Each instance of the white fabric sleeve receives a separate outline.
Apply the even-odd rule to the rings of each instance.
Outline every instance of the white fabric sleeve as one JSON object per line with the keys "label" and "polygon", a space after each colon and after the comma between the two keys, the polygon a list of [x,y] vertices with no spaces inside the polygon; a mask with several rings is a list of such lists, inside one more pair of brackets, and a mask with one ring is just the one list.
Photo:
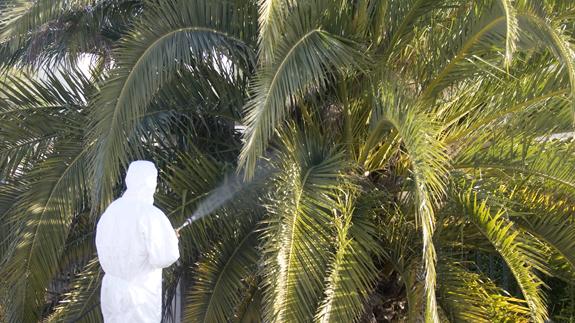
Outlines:
{"label": "white fabric sleeve", "polygon": [[164,214],[158,211],[157,213],[151,214],[145,222],[143,230],[145,238],[149,262],[152,267],[157,268],[166,268],[175,262],[180,256],[179,252],[178,241],[175,231],[170,222]]}

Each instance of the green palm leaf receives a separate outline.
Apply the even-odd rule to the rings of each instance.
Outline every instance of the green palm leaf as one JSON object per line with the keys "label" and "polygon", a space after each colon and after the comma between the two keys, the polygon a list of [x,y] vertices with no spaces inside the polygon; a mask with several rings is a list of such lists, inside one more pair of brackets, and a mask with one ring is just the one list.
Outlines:
{"label": "green palm leaf", "polygon": [[93,174],[95,200],[105,205],[110,201],[112,189],[118,178],[121,166],[126,166],[130,158],[141,156],[141,148],[138,144],[129,145],[126,141],[127,136],[137,138],[141,134],[138,130],[137,123],[145,113],[152,99],[159,89],[169,81],[174,73],[185,64],[196,65],[210,65],[226,56],[233,65],[250,61],[244,43],[234,36],[234,19],[227,19],[226,13],[234,9],[226,2],[208,2],[200,0],[193,1],[175,1],[166,6],[161,2],[152,2],[146,12],[135,25],[131,33],[124,38],[116,50],[118,68],[111,71],[96,100],[90,137],[95,143],[91,167]]}
{"label": "green palm leaf", "polygon": [[411,171],[413,178],[413,185],[412,189],[415,195],[415,213],[422,229],[423,239],[423,260],[425,264],[426,274],[425,282],[426,290],[426,319],[435,322],[439,319],[437,311],[435,295],[435,268],[436,254],[433,242],[433,234],[435,227],[435,220],[434,211],[445,192],[444,184],[446,172],[449,165],[449,161],[442,144],[437,138],[436,128],[426,115],[422,113],[417,113],[417,106],[408,108],[408,102],[401,101],[393,91],[383,88],[380,101],[375,109],[380,118],[376,125],[374,132],[387,124],[398,131],[398,136],[405,147],[405,152],[411,164]]}
{"label": "green palm leaf", "polygon": [[239,234],[244,234],[220,243],[205,252],[195,269],[195,282],[188,297],[188,305],[185,311],[184,320],[198,322],[224,322],[234,317],[236,309],[239,305],[246,289],[246,279],[254,273],[257,256],[255,247],[257,243],[257,234],[253,231],[240,231]]}
{"label": "green palm leaf", "polygon": [[552,194],[527,188],[523,188],[512,192],[502,202],[508,205],[511,215],[515,215],[516,222],[530,232],[534,234],[540,239],[546,242],[551,246],[565,258],[573,270],[575,270],[575,227],[572,220],[571,208],[568,200],[563,200],[555,198]]}
{"label": "green palm leaf", "polygon": [[[175,226],[198,210],[210,213],[181,232],[179,264],[164,270],[164,320],[174,313],[171,300],[181,290],[186,296],[186,321],[280,322],[439,321],[519,322],[566,318],[572,313],[575,240],[572,217],[575,184],[572,133],[575,102],[573,40],[575,21],[574,1],[496,0],[353,0],[99,0],[45,1],[0,0],[0,151],[0,316],[9,322],[68,321],[100,321],[98,294],[100,269],[94,257],[93,234],[96,216],[121,189],[122,170],[136,157],[155,161],[160,173],[156,202]],[[96,65],[88,79],[77,72],[79,56],[91,56]],[[65,67],[64,72],[21,73],[39,67]]]}
{"label": "green palm leaf", "polygon": [[453,166],[459,169],[481,169],[487,171],[491,170],[522,174],[531,177],[541,184],[553,183],[555,190],[565,190],[572,191],[575,187],[575,179],[571,167],[573,161],[572,152],[574,147],[573,143],[565,143],[546,139],[549,135],[542,138],[534,138],[530,135],[521,134],[515,135],[502,131],[497,134],[487,134],[480,138],[476,138],[476,144],[466,147],[467,149],[461,151]]}
{"label": "green palm leaf", "polygon": [[528,322],[530,312],[524,300],[519,299],[506,295],[504,291],[496,286],[490,279],[479,274],[468,270],[463,264],[458,263],[453,259],[443,259],[443,265],[439,266],[438,271],[438,278],[441,297],[439,302],[451,317],[453,321],[478,322],[482,322],[486,323],[493,322]]}
{"label": "green palm leaf", "polygon": [[544,251],[534,251],[528,241],[522,240],[526,237],[515,227],[514,223],[507,220],[503,217],[504,212],[500,210],[497,214],[492,214],[486,202],[478,201],[477,194],[470,191],[461,196],[461,202],[465,213],[470,219],[492,244],[507,264],[514,276],[518,284],[529,307],[531,319],[537,322],[541,322],[547,319],[548,315],[545,296],[542,289],[546,286],[537,273],[539,271],[547,271],[544,262],[545,257],[539,253]]}
{"label": "green palm leaf", "polygon": [[570,80],[571,90],[571,105],[574,121],[575,123],[575,60],[574,51],[568,35],[566,35],[561,26],[556,22],[552,21],[550,22],[534,13],[529,11],[522,13],[519,17],[520,24],[523,21],[522,28],[527,30],[538,40],[547,46],[557,57],[566,68]]}
{"label": "green palm leaf", "polygon": [[[315,315],[315,322],[352,322],[357,321],[359,315],[363,313],[367,299],[378,276],[378,271],[373,258],[381,251],[375,240],[375,228],[368,217],[371,210],[364,208],[352,209],[355,201],[350,197],[344,197],[341,216],[335,219],[337,230],[336,251],[330,266],[329,273],[326,280],[325,295]],[[361,199],[357,203],[361,203]],[[364,212],[368,214],[360,214]]]}
{"label": "green palm leaf", "polygon": [[331,253],[331,238],[334,230],[330,225],[338,206],[334,199],[337,193],[335,190],[341,179],[340,171],[345,165],[341,154],[333,153],[330,148],[317,141],[311,133],[304,135],[294,130],[295,136],[288,134],[281,136],[287,151],[278,154],[279,170],[275,183],[278,189],[271,199],[268,209],[271,215],[264,233],[265,242],[263,248],[264,257],[263,264],[265,269],[263,277],[264,297],[264,319],[276,322],[307,322],[313,319],[323,288],[323,279]]}
{"label": "green palm leaf", "polygon": [[279,0],[258,0],[259,13],[258,17],[259,29],[259,44],[262,62],[273,62],[274,50],[277,40],[281,38],[282,34],[288,7],[293,5],[291,1]]}
{"label": "green palm leaf", "polygon": [[35,30],[51,20],[53,20],[67,11],[73,8],[89,5],[94,2],[88,0],[60,1],[42,0],[33,2],[15,0],[17,1],[4,1],[0,6],[3,14],[0,23],[0,43],[14,37],[25,37],[31,30]]}
{"label": "green palm leaf", "polygon": [[[129,7],[135,2],[127,1],[88,1],[84,0],[64,1],[55,1],[45,0],[33,1],[5,0],[0,3],[0,50],[0,68],[4,69],[14,65],[32,69],[41,66],[56,66],[60,63],[77,64],[76,60],[81,54],[88,53],[100,54],[104,55],[111,42],[105,29],[110,26],[119,27],[123,24],[116,20],[113,13],[123,10],[122,6]],[[102,15],[107,15],[106,19],[99,19]]]}
{"label": "green palm leaf", "polygon": [[303,10],[294,9],[288,20],[292,27],[277,45],[274,61],[263,66],[259,72],[253,87],[253,96],[245,106],[246,114],[244,121],[247,128],[244,134],[245,143],[240,156],[240,166],[245,167],[247,176],[252,177],[256,161],[265,151],[275,129],[284,119],[287,114],[288,109],[294,106],[300,97],[307,91],[324,88],[328,83],[329,76],[335,73],[356,69],[361,64],[363,55],[352,41],[327,32],[320,27],[313,26],[321,16],[305,16]]}
{"label": "green palm leaf", "polygon": [[81,110],[84,104],[83,99],[83,89],[87,87],[89,82],[82,74],[76,71],[70,71],[71,75],[59,80],[54,74],[46,74],[47,81],[40,81],[31,75],[7,76],[3,82],[0,91],[0,119],[4,125],[0,128],[0,177],[7,179],[14,175],[23,167],[31,167],[36,162],[53,151],[53,145],[59,137],[72,135],[75,130],[69,128],[74,127],[75,118],[83,118],[83,114],[70,112],[76,110]]}
{"label": "green palm leaf", "polygon": [[382,45],[385,49],[383,56],[388,59],[400,52],[395,50],[403,44],[409,43],[415,37],[417,37],[417,27],[420,25],[426,25],[428,24],[434,10],[444,5],[445,0],[407,0],[388,3],[382,2],[375,2],[374,6],[377,6],[383,17],[372,22],[376,24],[376,31],[381,33],[385,31],[385,34],[376,34],[379,40],[385,40]]}
{"label": "green palm leaf", "polygon": [[459,81],[472,77],[474,73],[483,71],[476,67],[469,67],[470,63],[465,60],[473,54],[480,55],[485,53],[493,55],[493,45],[503,42],[504,38],[499,31],[499,27],[506,22],[507,17],[499,12],[494,10],[482,10],[478,12],[474,10],[470,10],[461,20],[456,26],[463,29],[465,31],[457,35],[459,39],[455,46],[448,47],[449,52],[442,52],[438,58],[441,62],[437,69],[432,70],[438,72],[433,75],[431,79],[421,94],[421,99],[428,99],[437,96],[442,90]]}
{"label": "green palm leaf", "polygon": [[98,322],[102,322],[102,317],[100,311],[99,301],[100,297],[100,288],[102,273],[97,259],[92,259],[72,281],[70,284],[70,291],[64,295],[63,299],[55,309],[53,313],[47,320],[47,322],[66,322],[71,321],[80,323],[85,322],[90,322],[94,323]]}
{"label": "green palm leaf", "polygon": [[[58,264],[70,224],[87,191],[84,181],[85,154],[81,154],[81,147],[67,150],[59,149],[60,156],[49,158],[28,174],[33,179],[28,190],[19,199],[18,204],[12,212],[11,220],[19,224],[19,237],[6,262],[1,269],[6,280],[11,282],[19,288],[14,290],[13,298],[15,303],[11,317],[17,321],[28,322],[38,320],[40,314],[39,309],[44,301],[42,292],[50,281],[58,268]],[[69,191],[74,192],[76,198],[72,199],[67,195]],[[23,276],[22,271],[28,273]]]}
{"label": "green palm leaf", "polygon": [[519,30],[518,25],[517,11],[514,6],[513,0],[500,0],[500,4],[504,9],[506,15],[507,31],[506,37],[505,56],[505,65],[510,66],[514,52],[515,52],[518,38],[518,34]]}
{"label": "green palm leaf", "polygon": [[[44,292],[59,268],[60,257],[63,251],[70,224],[86,202],[87,185],[85,179],[86,149],[82,144],[83,130],[82,126],[83,116],[78,110],[82,106],[62,106],[58,112],[45,127],[53,127],[52,131],[58,134],[51,143],[51,149],[37,154],[26,171],[25,175],[17,177],[24,189],[12,206],[3,216],[10,227],[12,239],[0,241],[6,251],[0,270],[9,286],[11,293],[11,303],[6,310],[8,318],[15,321],[26,322],[36,321],[41,318],[41,310],[45,302]],[[75,79],[76,83],[56,79],[52,74],[47,82],[39,82],[28,79],[14,80],[13,96],[6,97],[13,104],[22,104],[19,108],[41,114],[46,112],[53,113],[52,106],[61,105],[63,100],[79,103],[82,99],[74,96],[84,93],[82,79]]]}

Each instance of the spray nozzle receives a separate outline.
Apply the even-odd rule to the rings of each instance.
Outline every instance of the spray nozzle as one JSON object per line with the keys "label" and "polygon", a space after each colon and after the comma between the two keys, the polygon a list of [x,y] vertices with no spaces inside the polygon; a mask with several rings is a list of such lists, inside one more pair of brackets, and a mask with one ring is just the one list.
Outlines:
{"label": "spray nozzle", "polygon": [[197,219],[196,218],[195,216],[194,216],[189,217],[191,218],[186,219],[182,225],[177,228],[176,227],[176,232],[178,235],[180,231],[184,228],[190,224]]}

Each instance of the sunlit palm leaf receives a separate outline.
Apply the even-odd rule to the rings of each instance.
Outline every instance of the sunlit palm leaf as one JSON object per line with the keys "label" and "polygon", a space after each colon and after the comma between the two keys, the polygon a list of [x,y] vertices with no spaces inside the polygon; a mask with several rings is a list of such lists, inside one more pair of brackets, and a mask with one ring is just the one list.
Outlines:
{"label": "sunlit palm leaf", "polygon": [[563,256],[575,271],[575,224],[573,223],[572,208],[569,201],[554,198],[552,194],[537,191],[527,188],[523,188],[509,194],[507,203],[512,212],[517,212],[516,220],[518,224],[524,227],[542,240],[548,243]]}
{"label": "sunlit palm leaf", "polygon": [[500,3],[504,9],[506,15],[507,31],[506,36],[505,63],[506,67],[510,65],[512,61],[513,55],[516,49],[516,43],[518,39],[518,26],[517,11],[514,6],[513,0],[500,0]]}
{"label": "sunlit palm leaf", "polygon": [[546,271],[544,256],[538,253],[545,252],[543,251],[534,252],[526,241],[524,241],[523,233],[516,229],[514,224],[503,217],[503,212],[492,214],[489,207],[485,201],[479,201],[476,194],[469,192],[462,195],[461,202],[465,212],[470,219],[493,245],[509,267],[517,282],[530,309],[530,315],[533,320],[539,322],[546,320],[548,317],[548,312],[546,306],[546,299],[542,289],[546,286],[538,275],[538,271]]}
{"label": "sunlit palm leaf", "polygon": [[264,256],[263,265],[265,269],[263,274],[265,319],[275,322],[307,322],[313,318],[323,290],[323,279],[331,252],[331,238],[335,229],[330,225],[338,206],[335,200],[336,194],[334,190],[341,181],[340,171],[345,165],[342,154],[334,153],[310,134],[303,135],[294,129],[293,133],[286,133],[282,137],[286,149],[278,156],[280,173],[275,182],[278,191],[272,197],[268,210],[272,213],[264,233],[265,243],[263,248]]}
{"label": "sunlit palm leaf", "polygon": [[127,165],[130,159],[141,155],[141,147],[136,144],[128,144],[126,137],[137,138],[140,134],[136,125],[145,113],[150,102],[159,89],[169,81],[177,70],[185,64],[203,64],[210,65],[226,56],[231,64],[244,64],[249,61],[244,43],[234,36],[234,20],[217,13],[233,10],[232,6],[225,2],[195,1],[175,1],[166,6],[163,2],[152,2],[146,12],[135,25],[132,32],[123,39],[116,50],[118,68],[112,70],[96,100],[90,137],[95,143],[91,166],[94,182],[94,198],[105,206],[110,200],[113,185],[117,182],[121,167]]}
{"label": "sunlit palm leaf", "polygon": [[[11,306],[6,310],[9,319],[23,322],[36,321],[41,318],[41,310],[45,301],[43,294],[57,271],[70,224],[86,201],[87,188],[85,179],[86,151],[82,144],[83,131],[81,123],[84,119],[79,110],[81,106],[62,106],[58,112],[59,118],[54,118],[50,125],[58,135],[53,141],[51,149],[38,156],[21,180],[22,184],[26,183],[25,189],[11,208],[3,216],[10,225],[14,234],[14,240],[2,241],[3,245],[10,244],[0,271],[7,282],[11,284],[12,297]],[[15,86],[12,90],[13,96],[7,95],[7,100],[20,107],[41,114],[46,106],[49,112],[52,107],[67,99],[72,104],[82,102],[83,82],[65,82],[50,75],[50,82],[38,82],[31,79],[26,82],[24,79],[14,82]]]}
{"label": "sunlit palm leaf", "polygon": [[[365,309],[365,303],[374,283],[378,277],[378,271],[373,257],[378,255],[381,251],[375,240],[376,233],[369,214],[371,210],[360,205],[354,206],[355,200],[348,195],[343,202],[341,217],[334,219],[338,230],[335,255],[330,265],[330,270],[326,280],[325,295],[315,316],[316,322],[355,322]],[[353,206],[359,208],[354,210]]]}
{"label": "sunlit palm leaf", "polygon": [[287,16],[287,8],[293,5],[292,1],[280,0],[258,0],[259,12],[258,20],[259,26],[259,44],[261,59],[264,62],[268,63],[273,61],[275,45],[282,35],[284,24],[285,16]]}
{"label": "sunlit palm leaf", "polygon": [[92,259],[85,267],[74,279],[70,284],[70,291],[64,295],[64,298],[56,308],[51,316],[47,320],[47,322],[61,322],[65,321],[93,323],[102,322],[102,317],[100,311],[100,288],[102,273],[97,259]]}
{"label": "sunlit palm leaf", "polygon": [[560,25],[553,21],[549,21],[530,11],[526,11],[519,16],[519,20],[523,29],[528,31],[538,40],[552,51],[566,68],[570,80],[571,88],[571,104],[574,121],[575,124],[575,60],[574,51],[568,35],[562,30]]}
{"label": "sunlit palm leaf", "polygon": [[194,283],[188,298],[188,304],[184,320],[198,322],[224,322],[234,317],[236,308],[238,307],[247,287],[246,282],[250,275],[254,273],[257,256],[255,247],[257,243],[257,236],[254,232],[238,231],[245,236],[239,236],[212,247],[203,254],[201,259],[195,268]]}
{"label": "sunlit palm leaf", "polygon": [[254,95],[245,106],[246,116],[243,123],[248,127],[244,133],[245,143],[240,156],[240,165],[246,168],[248,177],[252,176],[256,161],[265,151],[274,131],[305,91],[324,88],[328,83],[329,76],[335,73],[357,68],[362,61],[362,53],[356,48],[356,44],[349,40],[330,33],[314,25],[318,22],[311,20],[317,16],[308,17],[296,9],[291,14],[289,21],[293,26],[277,45],[274,61],[262,67],[258,74],[253,87]]}
{"label": "sunlit palm leaf", "polygon": [[526,305],[524,300],[518,299],[507,295],[488,278],[484,277],[477,273],[467,270],[462,264],[458,264],[454,259],[444,259],[444,265],[439,266],[438,277],[441,297],[439,302],[451,318],[455,321],[480,322],[488,323],[493,322],[529,322],[529,309]]}
{"label": "sunlit palm leaf", "polygon": [[407,102],[401,100],[392,89],[381,88],[381,100],[376,109],[380,119],[375,122],[377,125],[375,129],[379,129],[387,123],[398,131],[398,136],[405,147],[405,152],[409,159],[414,183],[412,189],[415,196],[415,212],[418,218],[418,224],[421,225],[423,237],[423,260],[425,264],[426,274],[425,282],[426,286],[426,319],[436,322],[439,318],[437,311],[435,295],[435,268],[436,254],[433,242],[433,234],[435,227],[435,220],[434,211],[445,192],[445,178],[447,169],[449,165],[449,161],[442,144],[437,138],[436,128],[426,115],[422,113],[417,113],[417,107],[409,107]]}
{"label": "sunlit palm leaf", "polygon": [[502,131],[496,134],[487,134],[477,140],[476,144],[468,146],[467,149],[461,151],[455,163],[455,167],[461,169],[481,169],[487,171],[492,170],[512,173],[520,173],[533,178],[541,183],[553,183],[555,190],[564,189],[572,191],[575,187],[575,175],[572,171],[573,158],[572,153],[575,147],[573,143],[549,140],[550,135],[534,138],[530,135],[510,133]]}

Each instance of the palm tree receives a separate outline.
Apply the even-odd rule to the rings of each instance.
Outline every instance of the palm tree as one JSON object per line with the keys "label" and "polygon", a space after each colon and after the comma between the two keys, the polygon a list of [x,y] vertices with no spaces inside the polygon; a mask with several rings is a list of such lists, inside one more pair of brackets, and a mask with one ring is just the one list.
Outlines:
{"label": "palm tree", "polygon": [[[8,322],[63,321],[99,321],[98,290],[101,273],[93,244],[94,226],[104,207],[123,190],[122,175],[130,159],[153,159],[162,171],[157,201],[176,226],[199,207],[213,211],[181,234],[181,260],[165,273],[165,318],[171,315],[170,301],[180,287],[185,291],[184,322],[302,322],[403,321],[539,322],[574,318],[575,223],[573,218],[575,181],[572,130],[575,110],[574,5],[571,1],[487,0],[332,1],[261,0],[79,1],[6,1],[0,1],[0,57],[3,73],[0,94],[0,233],[1,308]],[[217,200],[221,183],[241,192],[228,201]],[[89,75],[80,71],[80,58],[88,54],[94,61]]]}

